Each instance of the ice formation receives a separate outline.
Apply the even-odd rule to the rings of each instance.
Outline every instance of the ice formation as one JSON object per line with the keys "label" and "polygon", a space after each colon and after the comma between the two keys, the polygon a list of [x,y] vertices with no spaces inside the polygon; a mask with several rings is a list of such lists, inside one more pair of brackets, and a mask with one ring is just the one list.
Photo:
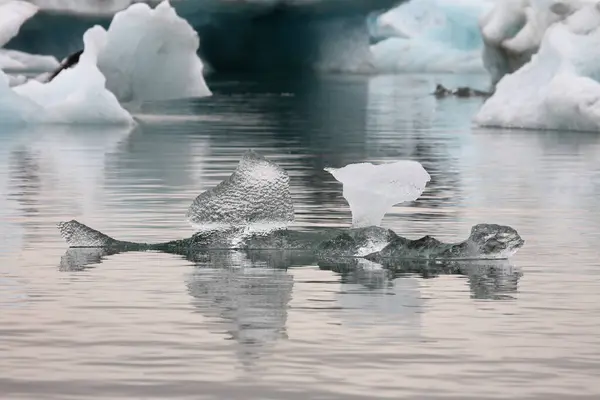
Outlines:
{"label": "ice formation", "polygon": [[244,154],[237,167],[230,177],[215,187],[200,194],[194,201],[188,210],[187,217],[194,227],[202,231],[228,229],[232,227],[246,226],[259,230],[270,230],[284,227],[294,221],[294,209],[289,186],[289,177],[286,171],[277,165],[252,151],[248,151]]}
{"label": "ice formation", "polygon": [[[211,94],[204,80],[202,63],[196,53],[199,43],[198,36],[187,22],[178,16],[167,0],[152,10],[147,4],[136,4],[115,15],[108,31],[99,26],[92,27],[84,35],[84,52],[76,66],[64,69],[50,82],[44,83],[34,79],[22,84],[22,77],[8,77],[0,70],[0,114],[7,116],[1,123],[35,123],[134,124],[133,118],[119,103],[119,99],[123,102],[139,102],[151,100],[165,100],[177,98],[206,96]],[[11,60],[28,60],[25,64],[32,65],[31,56],[15,51],[8,51]],[[53,60],[39,58],[35,59],[41,67],[49,67]]]}
{"label": "ice formation", "polygon": [[478,125],[524,128],[582,130],[600,130],[600,6],[595,3],[588,3],[562,21],[553,24],[545,32],[539,50],[528,63],[512,74],[504,76],[497,85],[495,94],[486,101],[474,119]]}
{"label": "ice formation", "polygon": [[196,53],[199,46],[199,37],[192,27],[183,19],[177,15],[174,9],[167,0],[152,9],[147,4],[135,4],[115,15],[108,29],[104,34],[103,44],[98,57],[98,67],[106,78],[107,88],[115,94],[121,102],[157,100],[167,100],[181,98],[209,96],[211,93],[205,82],[203,74],[203,65]]}
{"label": "ice formation", "polygon": [[494,8],[482,17],[480,21],[481,32],[485,44],[483,58],[484,64],[492,77],[492,83],[495,84],[505,75],[515,71],[528,62],[537,51],[548,28],[587,5],[595,4],[595,0],[504,0],[496,2]]}
{"label": "ice formation", "polygon": [[37,13],[38,7],[28,2],[15,0],[0,0],[0,69],[5,70],[49,70],[56,67],[59,64],[55,57],[39,55],[34,55],[16,51],[12,51],[1,49],[7,43],[15,36],[17,35],[22,25]]}
{"label": "ice formation", "polygon": [[102,31],[100,27],[96,27],[89,30],[84,36],[85,50],[78,65],[71,69],[63,71],[56,79],[48,83],[42,83],[32,79],[25,84],[10,88],[8,77],[0,70],[0,123],[53,123],[76,124],[80,123],[89,124],[118,124],[133,125],[134,121],[131,115],[121,107],[115,96],[105,88],[105,78],[96,66],[97,55],[102,38]]}
{"label": "ice formation", "polygon": [[343,195],[349,204],[352,215],[352,227],[380,226],[383,218],[391,207],[399,203],[416,200],[422,193],[431,177],[418,161],[403,160],[391,163],[376,165],[365,163],[350,164],[340,169],[326,168],[327,172],[331,173],[335,179],[343,184]]}
{"label": "ice formation", "polygon": [[492,0],[411,0],[379,16],[372,26],[372,35],[388,38],[379,42],[371,47],[374,57],[374,63],[379,70],[386,71],[436,72],[449,72],[484,71],[481,56],[483,44],[478,24],[479,18],[493,6]]}

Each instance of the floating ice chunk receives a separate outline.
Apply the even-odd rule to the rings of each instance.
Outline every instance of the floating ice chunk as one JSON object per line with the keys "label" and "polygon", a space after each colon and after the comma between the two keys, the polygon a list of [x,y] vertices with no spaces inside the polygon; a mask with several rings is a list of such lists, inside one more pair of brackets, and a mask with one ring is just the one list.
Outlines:
{"label": "floating ice chunk", "polygon": [[26,1],[11,1],[5,2],[0,0],[0,47],[2,47],[17,35],[23,23],[29,19],[37,13],[38,7]]}
{"label": "floating ice chunk", "polygon": [[569,16],[565,21],[553,24],[546,32],[539,51],[530,62],[511,75],[506,75],[497,85],[495,94],[485,102],[475,118],[475,122],[480,125],[523,128],[584,130],[600,130],[600,28],[600,12],[595,4],[588,4]]}
{"label": "floating ice chunk", "polygon": [[197,54],[199,46],[199,37],[187,21],[178,16],[169,2],[165,0],[154,9],[145,4],[135,4],[115,15],[106,33],[105,43],[98,57],[98,66],[106,78],[108,88],[121,102],[173,99],[178,98],[211,96],[203,75],[203,65]]}
{"label": "floating ice chunk", "polygon": [[0,71],[0,115],[7,117],[0,119],[1,123],[17,123],[114,124],[131,125],[135,124],[132,116],[122,108],[114,95],[105,88],[105,78],[96,66],[97,54],[103,43],[105,33],[101,27],[94,27],[86,32],[84,39],[85,50],[77,66],[64,71],[51,82],[47,83],[31,80],[22,85],[10,89],[6,75]]}
{"label": "floating ice chunk", "polygon": [[343,184],[343,195],[348,202],[352,213],[353,227],[379,226],[383,218],[392,206],[403,202],[416,200],[422,193],[426,185],[430,180],[430,176],[418,161],[403,160],[392,163],[377,165],[365,163],[350,164],[340,169],[326,168],[325,170],[333,175],[335,179]]}
{"label": "floating ice chunk", "polygon": [[226,229],[238,226],[247,226],[258,231],[282,228],[294,221],[294,209],[289,186],[289,176],[283,168],[252,151],[248,151],[244,154],[237,167],[231,176],[212,189],[205,191],[196,198],[188,210],[187,216],[191,224],[201,231]]}

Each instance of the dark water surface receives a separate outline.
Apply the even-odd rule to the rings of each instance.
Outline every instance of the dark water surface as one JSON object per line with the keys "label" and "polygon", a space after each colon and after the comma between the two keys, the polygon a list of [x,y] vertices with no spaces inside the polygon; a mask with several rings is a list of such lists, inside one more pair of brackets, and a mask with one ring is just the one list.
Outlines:
{"label": "dark water surface", "polygon": [[[206,99],[149,105],[139,114],[140,126],[133,130],[50,127],[0,132],[0,399],[501,399],[597,399],[600,394],[600,137],[595,133],[507,131],[472,128],[470,120],[480,105],[481,99],[436,99],[428,94],[438,81],[449,87],[467,83],[484,87],[485,77],[407,76],[301,78],[297,80],[213,78],[209,83],[216,95]],[[253,148],[287,168],[291,176],[299,229],[349,225],[351,218],[339,184],[322,169],[364,161],[419,160],[433,177],[419,201],[398,206],[383,220],[385,226],[413,239],[428,233],[447,242],[466,239],[471,225],[482,222],[508,224],[517,229],[527,243],[511,262],[465,267],[463,274],[418,273],[405,264],[392,271],[367,262],[354,267],[301,265],[278,254],[214,253],[193,263],[178,256],[155,253],[132,253],[106,256],[98,263],[74,269],[60,263],[66,249],[55,223],[74,218],[117,238],[138,241],[169,240],[192,234],[184,215],[195,195],[228,177],[247,148]]]}

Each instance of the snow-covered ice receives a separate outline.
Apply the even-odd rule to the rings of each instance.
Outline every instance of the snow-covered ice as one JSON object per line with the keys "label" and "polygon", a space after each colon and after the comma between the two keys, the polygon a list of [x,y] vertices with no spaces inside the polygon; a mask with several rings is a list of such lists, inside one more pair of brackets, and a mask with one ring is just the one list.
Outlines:
{"label": "snow-covered ice", "polygon": [[563,21],[554,23],[545,31],[539,50],[528,63],[513,73],[503,77],[497,85],[495,94],[486,101],[474,119],[478,125],[524,128],[581,130],[600,130],[600,5],[588,1]]}
{"label": "snow-covered ice", "polygon": [[331,173],[335,179],[343,184],[343,195],[349,204],[352,215],[353,227],[380,226],[384,216],[394,205],[409,201],[414,201],[421,195],[431,177],[419,162],[408,160],[402,160],[396,162],[376,165],[369,163],[362,163],[350,164],[342,168],[325,168],[327,172]]}

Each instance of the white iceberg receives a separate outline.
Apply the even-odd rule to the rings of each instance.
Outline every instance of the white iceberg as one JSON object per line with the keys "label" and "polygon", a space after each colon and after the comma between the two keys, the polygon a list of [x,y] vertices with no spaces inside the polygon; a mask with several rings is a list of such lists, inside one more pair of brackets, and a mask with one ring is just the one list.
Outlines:
{"label": "white iceberg", "polygon": [[[0,48],[6,45],[11,39],[17,35],[22,25],[37,13],[38,7],[28,2],[12,0],[6,1],[0,0]],[[12,50],[0,49],[0,69],[16,71],[31,70],[37,71],[42,70],[47,71],[56,68],[59,64],[55,57],[40,55],[34,55]]]}
{"label": "white iceberg", "polygon": [[91,124],[107,124],[130,125],[135,124],[133,118],[126,110],[122,108],[115,96],[105,88],[105,78],[96,66],[98,51],[103,39],[103,30],[99,27],[94,27],[87,31],[84,37],[84,51],[77,66],[64,71],[49,83],[42,83],[35,80],[30,80],[25,84],[10,88],[8,77],[0,70],[0,121],[4,124],[34,123]]}
{"label": "white iceberg", "polygon": [[497,83],[504,75],[514,72],[527,63],[538,50],[547,29],[554,24],[566,18],[583,7],[593,4],[595,0],[504,0],[496,2],[494,7],[480,19],[480,28],[484,43],[483,59],[485,67],[491,75],[493,84]]}
{"label": "white iceberg", "polygon": [[394,205],[404,202],[416,200],[422,193],[431,177],[419,162],[408,160],[402,160],[392,163],[374,165],[370,163],[362,163],[350,164],[342,168],[326,168],[325,171],[331,173],[335,179],[343,184],[343,195],[349,204],[352,215],[352,227],[380,226],[384,216]]}
{"label": "white iceberg", "polygon": [[143,3],[133,5],[115,15],[103,38],[104,42],[98,56],[98,67],[106,78],[107,88],[113,92],[121,102],[134,102],[210,96],[211,92],[205,83],[202,62],[198,56],[199,36],[184,18],[179,17],[169,2],[165,0],[154,9]]}
{"label": "white iceberg", "polygon": [[371,46],[375,64],[380,71],[427,72],[484,72],[481,54],[483,43],[478,23],[480,17],[492,8],[493,2],[489,0],[411,0],[381,15],[377,20],[374,35],[391,37]]}
{"label": "white iceberg", "polygon": [[[75,67],[63,69],[51,82],[44,83],[34,78],[21,85],[13,86],[22,81],[21,77],[8,77],[0,70],[0,116],[5,116],[0,123],[114,124],[131,125],[135,123],[131,114],[118,102],[137,102],[206,96],[211,94],[204,80],[202,63],[196,53],[199,43],[198,36],[188,23],[177,15],[167,0],[152,10],[147,4],[136,4],[115,15],[108,31],[99,26],[92,27],[84,35],[84,51]],[[15,59],[25,57],[22,53],[16,53]]]}
{"label": "white iceberg", "polygon": [[504,76],[497,85],[495,94],[485,102],[475,118],[478,125],[523,128],[583,130],[600,130],[600,4],[587,4],[561,22],[557,22],[548,28],[543,38],[539,51],[532,57],[531,61],[512,74]]}

